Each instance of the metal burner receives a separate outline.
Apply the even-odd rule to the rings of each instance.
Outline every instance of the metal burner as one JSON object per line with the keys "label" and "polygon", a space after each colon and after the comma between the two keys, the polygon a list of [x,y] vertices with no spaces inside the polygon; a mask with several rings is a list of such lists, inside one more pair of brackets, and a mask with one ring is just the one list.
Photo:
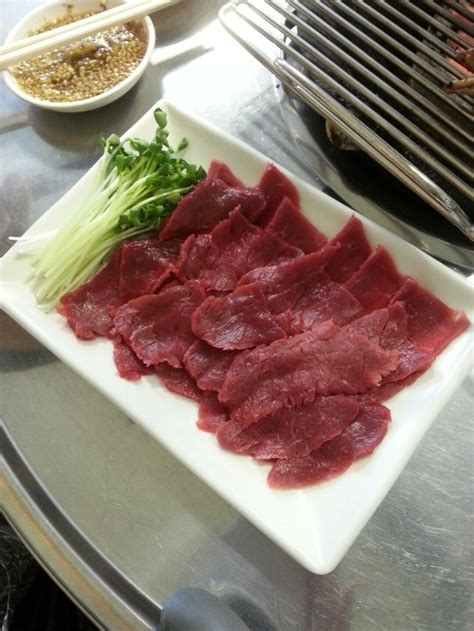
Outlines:
{"label": "metal burner", "polygon": [[[317,161],[318,174],[344,199],[366,214],[384,214],[384,225],[395,223],[413,233],[411,240],[436,256],[468,268],[474,267],[474,231],[473,168],[474,112],[472,96],[446,93],[442,88],[446,83],[463,77],[463,68],[452,59],[472,46],[472,14],[467,4],[448,0],[444,4],[427,0],[390,4],[384,0],[330,1],[289,0],[286,4],[274,0],[251,0],[226,5],[220,14],[223,24],[240,43],[256,57],[283,83],[289,96],[284,104],[294,136],[313,165],[316,153],[325,158]],[[330,145],[321,116],[333,124],[363,151],[341,151]],[[395,215],[396,219],[387,219],[387,212]],[[295,112],[302,121],[296,123]]]}

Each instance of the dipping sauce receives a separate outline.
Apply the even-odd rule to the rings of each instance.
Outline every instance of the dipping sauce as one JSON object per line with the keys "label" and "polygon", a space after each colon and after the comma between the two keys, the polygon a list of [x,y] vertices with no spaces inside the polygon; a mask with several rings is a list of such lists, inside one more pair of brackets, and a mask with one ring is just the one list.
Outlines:
{"label": "dipping sauce", "polygon": [[[146,32],[142,24],[133,21],[113,27],[63,47],[22,62],[12,68],[12,73],[20,86],[24,91],[41,100],[64,102],[83,100],[102,93],[124,80],[138,65],[145,55],[147,44]],[[69,13],[63,16],[44,21],[40,27],[29,32],[29,36],[44,32],[93,15],[94,11],[93,12]]]}

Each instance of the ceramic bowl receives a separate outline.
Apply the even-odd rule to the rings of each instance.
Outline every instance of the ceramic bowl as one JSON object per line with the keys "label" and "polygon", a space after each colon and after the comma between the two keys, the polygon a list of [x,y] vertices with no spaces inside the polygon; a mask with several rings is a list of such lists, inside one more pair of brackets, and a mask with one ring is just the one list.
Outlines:
{"label": "ceramic bowl", "polygon": [[[12,73],[5,71],[4,78],[7,85],[18,97],[38,107],[61,112],[81,112],[96,109],[109,104],[121,97],[136,84],[144,72],[148,64],[155,45],[155,30],[150,17],[144,17],[141,21],[145,29],[147,40],[147,48],[144,56],[138,65],[124,80],[96,96],[81,100],[65,102],[41,100],[23,90],[19,85]],[[36,28],[45,20],[63,15],[66,10],[64,3],[54,0],[41,5],[24,16],[10,31],[4,43],[6,45],[10,44],[19,39],[27,37],[28,32]],[[99,10],[99,0],[73,0],[73,11],[80,12],[95,10]],[[108,1],[109,8],[119,5],[121,1]]]}

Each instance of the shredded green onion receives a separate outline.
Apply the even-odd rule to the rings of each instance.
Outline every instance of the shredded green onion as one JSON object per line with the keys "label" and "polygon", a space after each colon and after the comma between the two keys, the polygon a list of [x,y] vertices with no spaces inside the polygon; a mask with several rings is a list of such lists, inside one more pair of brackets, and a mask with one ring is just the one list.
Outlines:
{"label": "shredded green onion", "polygon": [[136,138],[127,139],[122,142],[116,133],[101,141],[104,151],[96,187],[87,203],[76,211],[69,221],[37,252],[30,257],[33,270],[33,288],[39,306],[48,311],[56,306],[62,295],[73,290],[90,279],[99,269],[122,241],[156,231],[164,218],[172,212],[182,197],[193,189],[197,182],[205,176],[204,168],[187,162],[179,155],[188,145],[187,139],[182,139],[175,151],[169,146],[166,113],[158,108],[154,113],[157,126],[155,137],[151,142]]}

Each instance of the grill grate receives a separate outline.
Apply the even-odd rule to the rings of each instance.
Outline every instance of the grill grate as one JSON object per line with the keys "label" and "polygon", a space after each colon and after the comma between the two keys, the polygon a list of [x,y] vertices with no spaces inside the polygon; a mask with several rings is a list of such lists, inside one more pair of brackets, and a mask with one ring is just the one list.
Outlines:
{"label": "grill grate", "polygon": [[227,4],[221,11],[221,20],[230,33],[284,83],[291,93],[341,129],[358,147],[366,152],[474,241],[473,174],[474,102],[471,96],[444,93],[442,86],[449,81],[465,77],[462,67],[453,63],[451,58],[456,52],[466,50],[474,45],[474,31],[469,4],[455,1],[409,0],[393,3],[382,0],[320,0],[316,1],[304,0],[250,0]]}

